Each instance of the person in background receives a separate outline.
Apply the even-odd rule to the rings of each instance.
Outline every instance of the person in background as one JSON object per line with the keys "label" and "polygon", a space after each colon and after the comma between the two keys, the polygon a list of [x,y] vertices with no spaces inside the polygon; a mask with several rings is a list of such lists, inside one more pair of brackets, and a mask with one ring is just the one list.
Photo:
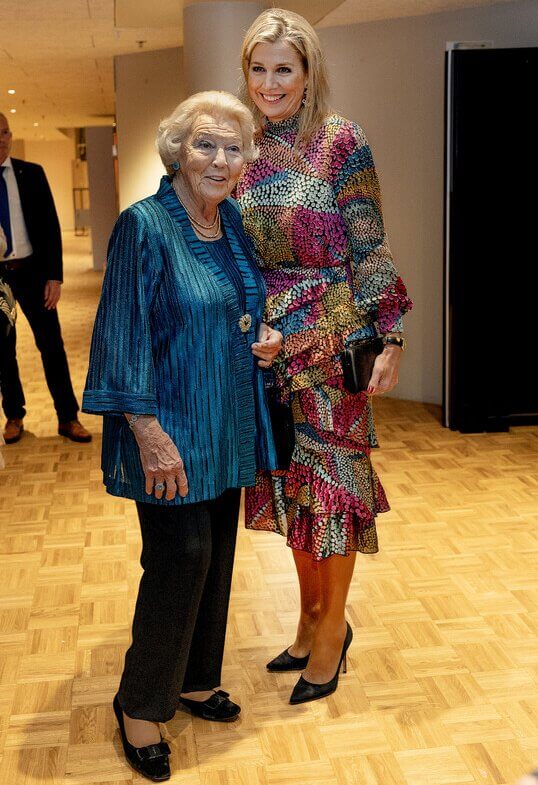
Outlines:
{"label": "person in background", "polygon": [[[15,315],[15,308],[12,293],[0,276],[0,350],[2,340],[13,326]],[[7,243],[2,226],[0,224],[0,258],[2,258],[7,248]],[[5,464],[1,449],[0,450],[0,470],[4,468]],[[4,444],[4,439],[0,433],[0,449]]]}
{"label": "person in background", "polygon": [[208,721],[232,721],[241,709],[219,688],[240,501],[240,487],[254,484],[256,469],[276,468],[276,454],[264,390],[263,369],[268,368],[281,348],[282,336],[261,322],[266,292],[242,225],[238,207],[229,197],[245,161],[255,158],[252,115],[238,99],[227,93],[211,91],[194,95],[179,105],[158,129],[157,146],[167,172],[156,194],[131,206],[120,215],[110,241],[107,268],[93,336],[83,411],[104,415],[102,467],[108,493],[136,500],[143,541],[141,561],[143,568],[133,625],[133,634],[114,707],[127,761],[145,777],[157,781],[170,778],[169,749],[160,734],[159,723],[169,721],[180,705]]}
{"label": "person in background", "polygon": [[[0,112],[0,219],[6,239],[6,249],[0,257],[1,276],[10,287],[29,323],[42,358],[47,383],[53,399],[58,419],[58,433],[76,442],[90,442],[92,437],[77,419],[78,405],[73,390],[57,312],[57,304],[60,298],[62,279],[62,248],[60,227],[52,195],[42,166],[10,157],[12,134],[6,116]],[[13,328],[0,345],[0,388],[3,410],[7,419],[3,435],[7,444],[18,442],[23,432],[23,421],[26,413],[25,400],[16,357],[16,332]]]}
{"label": "person in background", "polygon": [[[394,267],[384,228],[378,182],[369,145],[360,126],[328,110],[328,84],[325,61],[316,32],[306,20],[293,12],[273,8],[262,13],[247,32],[243,46],[244,95],[260,124],[259,157],[245,167],[236,191],[247,233],[252,237],[267,287],[266,321],[284,334],[283,351],[275,367],[283,396],[290,400],[295,424],[295,448],[288,472],[258,472],[256,488],[246,490],[246,520],[248,528],[273,531],[285,535],[293,553],[300,584],[301,612],[295,642],[266,666],[272,671],[304,671],[289,699],[294,704],[325,697],[336,689],[341,665],[345,665],[352,632],[344,614],[357,551],[371,554],[378,550],[375,515],[388,509],[386,497],[370,460],[370,449],[377,445],[371,409],[371,396],[389,391],[395,386],[404,342],[401,317],[412,305]],[[350,340],[381,336],[384,346],[376,360],[366,392],[350,393],[344,386],[340,354]]]}

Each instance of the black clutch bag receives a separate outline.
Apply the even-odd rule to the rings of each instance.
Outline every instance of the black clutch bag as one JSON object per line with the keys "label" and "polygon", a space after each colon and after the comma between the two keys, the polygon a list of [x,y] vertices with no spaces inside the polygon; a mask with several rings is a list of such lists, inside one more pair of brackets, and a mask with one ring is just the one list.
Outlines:
{"label": "black clutch bag", "polygon": [[341,360],[343,372],[343,379],[345,388],[350,392],[355,393],[366,391],[371,376],[376,358],[383,350],[383,343],[381,338],[372,338],[370,339],[361,339],[353,341],[345,348],[341,355]]}
{"label": "black clutch bag", "polygon": [[269,369],[264,369],[264,384],[277,458],[277,469],[282,470],[288,470],[295,444],[295,429],[291,407],[281,401],[280,394],[273,371]]}

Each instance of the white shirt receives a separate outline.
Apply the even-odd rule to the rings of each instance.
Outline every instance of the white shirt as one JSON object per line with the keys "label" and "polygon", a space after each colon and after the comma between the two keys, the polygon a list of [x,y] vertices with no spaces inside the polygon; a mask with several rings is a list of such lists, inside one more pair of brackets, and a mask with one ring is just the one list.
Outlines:
{"label": "white shirt", "polygon": [[29,239],[21,204],[18,186],[14,171],[12,162],[9,156],[1,166],[7,167],[1,172],[7,185],[8,200],[9,206],[13,252],[8,256],[3,261],[11,259],[21,259],[32,255],[33,249]]}

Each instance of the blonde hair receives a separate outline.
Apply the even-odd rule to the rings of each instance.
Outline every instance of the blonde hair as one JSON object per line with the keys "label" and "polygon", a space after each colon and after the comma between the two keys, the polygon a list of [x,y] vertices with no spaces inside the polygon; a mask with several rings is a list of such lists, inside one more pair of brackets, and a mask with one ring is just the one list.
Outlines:
{"label": "blonde hair", "polygon": [[196,119],[205,113],[214,118],[235,120],[239,124],[243,143],[243,155],[246,161],[252,161],[257,157],[258,151],[254,143],[254,133],[255,129],[254,120],[251,112],[235,95],[222,91],[205,91],[194,94],[179,104],[169,116],[161,121],[158,128],[156,140],[156,146],[162,162],[169,174],[174,174],[170,164],[177,161],[181,145],[189,135]]}
{"label": "blonde hair", "polygon": [[329,85],[326,62],[317,34],[308,21],[296,13],[278,8],[272,8],[261,13],[250,27],[245,36],[242,49],[242,67],[244,78],[240,93],[241,97],[250,109],[259,125],[263,127],[264,115],[250,98],[248,91],[248,77],[251,57],[255,46],[260,43],[275,43],[279,41],[285,41],[291,44],[298,52],[307,75],[306,93],[297,136],[297,145],[305,144],[324,122],[328,114]]}

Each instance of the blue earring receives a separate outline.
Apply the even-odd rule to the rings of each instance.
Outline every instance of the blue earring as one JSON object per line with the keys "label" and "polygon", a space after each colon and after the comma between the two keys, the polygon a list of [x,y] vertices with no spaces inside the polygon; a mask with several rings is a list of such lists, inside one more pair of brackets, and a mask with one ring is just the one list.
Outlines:
{"label": "blue earring", "polygon": [[171,165],[171,167],[175,172],[179,171],[180,167],[180,165],[178,161],[174,161]]}

